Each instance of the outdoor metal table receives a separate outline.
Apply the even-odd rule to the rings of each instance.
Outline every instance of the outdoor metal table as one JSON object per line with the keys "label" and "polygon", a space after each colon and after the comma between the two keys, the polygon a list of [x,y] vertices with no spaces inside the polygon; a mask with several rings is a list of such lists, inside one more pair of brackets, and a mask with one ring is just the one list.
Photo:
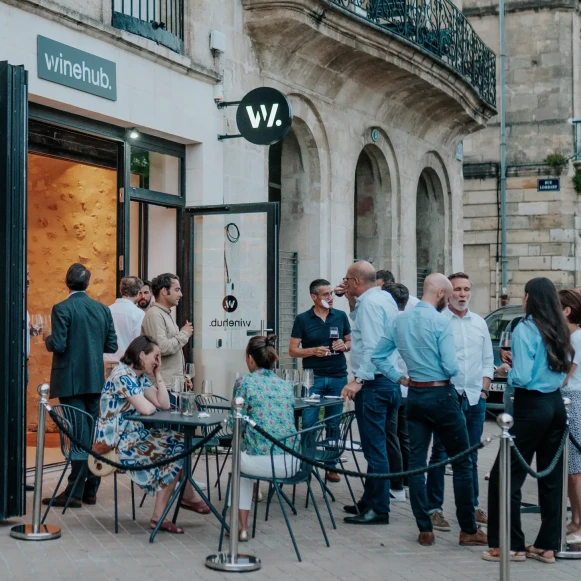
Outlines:
{"label": "outdoor metal table", "polygon": [[[152,415],[148,416],[136,414],[126,418],[129,420],[158,426],[163,425],[184,433],[184,445],[186,450],[192,446],[196,428],[210,428],[223,422],[229,415],[212,413],[208,418],[199,418],[197,413],[193,416],[185,416],[167,411],[158,411]],[[216,517],[228,531],[228,526],[219,513],[204,494],[193,478],[192,473],[191,454],[184,458],[183,472],[184,476],[180,481],[169,501],[167,506],[150,536],[150,544],[153,542],[158,531],[174,503],[178,500],[172,522],[176,523],[181,501],[188,480]]]}

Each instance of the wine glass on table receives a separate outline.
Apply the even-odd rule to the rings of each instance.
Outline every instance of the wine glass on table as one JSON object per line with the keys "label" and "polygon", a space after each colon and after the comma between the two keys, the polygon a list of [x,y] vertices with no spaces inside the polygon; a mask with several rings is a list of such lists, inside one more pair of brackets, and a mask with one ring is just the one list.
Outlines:
{"label": "wine glass on table", "polygon": [[195,376],[195,365],[192,363],[188,363],[185,367],[185,378],[190,382],[192,386],[192,391],[193,389],[193,380]]}
{"label": "wine glass on table", "polygon": [[339,354],[333,350],[333,342],[339,340],[339,329],[336,327],[330,327],[330,345],[329,347],[331,355],[334,355]]}
{"label": "wine glass on table", "polygon": [[314,374],[313,369],[304,369],[302,373],[302,384],[305,389],[305,397],[308,399],[310,396],[310,390],[314,384]]}
{"label": "wine glass on table", "polygon": [[170,391],[174,397],[174,405],[172,408],[171,413],[176,414],[181,414],[180,398],[180,394],[184,391],[184,377],[175,377],[170,384]]}
{"label": "wine glass on table", "polygon": [[213,394],[212,381],[213,380],[203,380],[202,383],[202,395],[207,395],[205,396],[211,395]]}

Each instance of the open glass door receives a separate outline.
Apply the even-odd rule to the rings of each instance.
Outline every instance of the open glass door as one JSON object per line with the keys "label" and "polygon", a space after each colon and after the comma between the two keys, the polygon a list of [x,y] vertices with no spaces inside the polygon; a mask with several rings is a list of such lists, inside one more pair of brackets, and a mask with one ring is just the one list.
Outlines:
{"label": "open glass door", "polygon": [[201,392],[202,380],[211,380],[213,393],[230,398],[237,372],[246,373],[245,349],[250,337],[271,330],[276,333],[278,325],[278,203],[265,203],[193,208],[186,210],[190,225],[190,268],[189,287],[191,310],[190,315],[194,325],[193,358],[196,367],[195,390]]}

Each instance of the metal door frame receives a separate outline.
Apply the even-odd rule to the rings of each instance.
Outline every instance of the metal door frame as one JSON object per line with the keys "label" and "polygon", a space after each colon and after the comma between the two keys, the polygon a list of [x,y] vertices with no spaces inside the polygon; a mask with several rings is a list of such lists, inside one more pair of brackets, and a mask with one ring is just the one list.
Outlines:
{"label": "metal door frame", "polygon": [[[274,202],[189,207],[185,209],[185,235],[188,242],[184,260],[184,281],[182,285],[184,292],[184,312],[188,314],[188,320],[194,321],[194,281],[193,277],[195,256],[194,249],[194,232],[193,217],[198,216],[261,213],[267,214],[267,267],[269,275],[267,277],[267,327],[274,330],[274,333],[278,335],[279,266],[278,262],[279,238],[279,202]],[[188,361],[193,361],[193,341],[187,353]]]}

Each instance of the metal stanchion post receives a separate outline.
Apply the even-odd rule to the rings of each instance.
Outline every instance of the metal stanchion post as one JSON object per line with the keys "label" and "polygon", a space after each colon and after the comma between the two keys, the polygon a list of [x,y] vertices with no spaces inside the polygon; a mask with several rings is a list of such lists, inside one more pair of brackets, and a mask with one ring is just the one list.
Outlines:
{"label": "metal stanchion post", "polygon": [[35,478],[34,485],[33,510],[33,520],[32,524],[17,525],[11,528],[10,535],[15,538],[23,540],[43,541],[55,539],[61,537],[61,531],[59,527],[53,525],[41,524],[41,510],[42,488],[44,453],[44,446],[46,415],[45,405],[49,402],[47,398],[50,388],[48,384],[41,384],[38,388],[38,392],[41,397],[38,407],[38,425],[36,451]]}
{"label": "metal stanchion post", "polygon": [[499,487],[499,496],[500,500],[499,507],[499,521],[500,525],[499,532],[500,556],[500,581],[509,581],[510,577],[510,534],[511,520],[510,522],[511,476],[510,447],[512,438],[508,433],[514,422],[512,416],[505,413],[498,415],[497,422],[502,430],[500,445],[500,451],[499,466],[500,470]]}
{"label": "metal stanchion post", "polygon": [[[571,543],[567,541],[567,513],[568,505],[567,501],[568,493],[568,459],[569,451],[567,442],[563,449],[563,471],[562,494],[562,524],[560,550],[554,554],[556,558],[567,559],[581,559],[581,542],[577,543]],[[568,416],[571,403],[570,398],[564,398],[564,401]]]}
{"label": "metal stanchion post", "polygon": [[240,496],[240,473],[242,418],[242,409],[244,405],[244,398],[236,397],[232,404],[234,414],[233,423],[232,450],[231,487],[229,552],[223,552],[209,556],[206,560],[206,566],[212,569],[230,572],[246,572],[261,569],[261,560],[254,556],[243,554],[238,554],[238,530],[239,526],[238,511]]}

